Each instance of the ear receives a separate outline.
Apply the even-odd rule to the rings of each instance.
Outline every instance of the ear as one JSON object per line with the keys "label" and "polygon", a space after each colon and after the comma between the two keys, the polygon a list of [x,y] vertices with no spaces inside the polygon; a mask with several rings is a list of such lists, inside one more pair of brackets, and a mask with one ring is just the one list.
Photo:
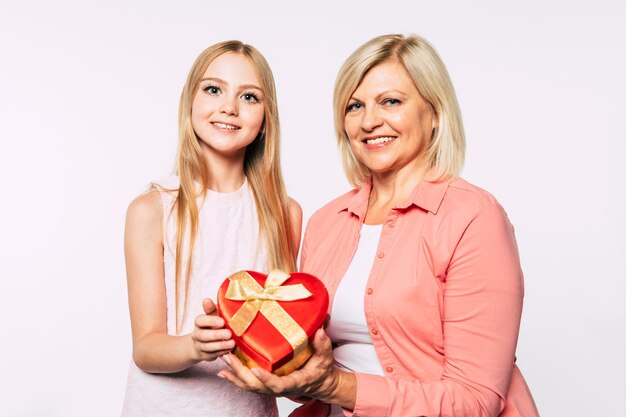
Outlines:
{"label": "ear", "polygon": [[439,119],[438,115],[432,107],[431,105],[431,112],[432,116],[431,120],[432,124],[432,129],[434,130],[438,129],[439,125]]}
{"label": "ear", "polygon": [[431,139],[434,138],[439,126],[439,118],[437,114],[431,106]]}

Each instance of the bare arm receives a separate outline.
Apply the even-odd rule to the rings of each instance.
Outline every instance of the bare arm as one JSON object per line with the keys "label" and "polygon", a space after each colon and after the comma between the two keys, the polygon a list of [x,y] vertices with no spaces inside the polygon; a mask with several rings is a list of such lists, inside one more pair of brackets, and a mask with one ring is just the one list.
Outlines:
{"label": "bare arm", "polygon": [[183,370],[203,360],[212,360],[232,349],[233,345],[229,330],[222,328],[224,324],[222,319],[215,315],[215,306],[209,299],[204,302],[205,314],[197,316],[195,330],[190,334],[179,336],[167,335],[166,318],[166,296],[164,280],[162,223],[163,211],[158,191],[151,191],[135,199],[130,205],[127,212],[124,244],[125,250],[129,303],[133,343],[133,358],[138,367],[147,372],[156,373],[169,373]]}
{"label": "bare arm", "polygon": [[289,197],[289,209],[292,227],[292,230],[294,242],[294,245],[296,256],[299,251],[300,247],[301,236],[302,230],[302,210],[300,205],[296,201]]}

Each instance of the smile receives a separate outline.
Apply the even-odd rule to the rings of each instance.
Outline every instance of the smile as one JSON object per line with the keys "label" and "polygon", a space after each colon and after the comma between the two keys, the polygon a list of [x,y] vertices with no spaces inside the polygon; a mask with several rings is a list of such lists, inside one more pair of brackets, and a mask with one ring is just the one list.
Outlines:
{"label": "smile", "polygon": [[368,145],[375,145],[387,143],[392,141],[396,139],[398,137],[392,136],[383,136],[381,137],[366,139],[363,141]]}
{"label": "smile", "polygon": [[240,129],[239,127],[232,125],[219,122],[211,122],[212,125],[221,129],[232,130],[236,130]]}

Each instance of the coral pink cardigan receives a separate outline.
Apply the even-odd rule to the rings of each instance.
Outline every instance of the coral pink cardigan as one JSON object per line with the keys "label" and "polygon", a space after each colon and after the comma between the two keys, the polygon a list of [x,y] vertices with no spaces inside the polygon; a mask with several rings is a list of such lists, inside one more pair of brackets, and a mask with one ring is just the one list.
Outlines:
{"label": "coral pink cardigan", "polygon": [[[377,355],[385,372],[384,376],[357,373],[356,409],[346,415],[363,416],[507,416],[536,417],[538,413],[529,389],[514,362],[523,300],[523,280],[513,228],[504,211],[492,195],[460,179],[449,182],[433,183],[423,181],[416,186],[406,203],[391,210],[383,226],[374,263],[367,282],[364,298],[366,320]],[[314,214],[308,223],[301,255],[301,271],[316,275],[327,285],[331,300],[352,259],[358,244],[360,229],[366,214],[371,185],[367,183],[359,189],[354,190],[329,203]],[[293,415],[318,415],[310,405]]]}

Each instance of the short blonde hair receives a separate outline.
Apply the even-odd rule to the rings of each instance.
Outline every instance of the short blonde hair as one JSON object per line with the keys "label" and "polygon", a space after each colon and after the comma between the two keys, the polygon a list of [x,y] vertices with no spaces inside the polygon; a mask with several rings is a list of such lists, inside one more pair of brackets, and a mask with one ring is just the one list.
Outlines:
{"label": "short blonde hair", "polygon": [[422,97],[430,106],[439,122],[426,152],[426,162],[429,168],[434,169],[435,180],[439,181],[458,177],[463,165],[465,150],[465,137],[461,114],[454,89],[445,65],[432,45],[423,38],[416,35],[402,35],[392,34],[376,37],[359,47],[343,64],[336,79],[334,94],[334,117],[336,134],[346,176],[353,186],[358,187],[371,176],[371,172],[353,153],[345,128],[345,118],[349,100],[369,70],[385,61],[396,60],[406,68]]}

